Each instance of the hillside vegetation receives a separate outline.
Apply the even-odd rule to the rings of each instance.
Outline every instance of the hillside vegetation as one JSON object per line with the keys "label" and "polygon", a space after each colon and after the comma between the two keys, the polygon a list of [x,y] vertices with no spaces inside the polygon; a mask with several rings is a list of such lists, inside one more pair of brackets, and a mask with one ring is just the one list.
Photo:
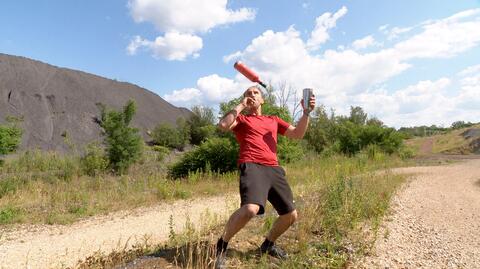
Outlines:
{"label": "hillside vegetation", "polygon": [[434,154],[460,154],[464,155],[473,154],[480,154],[480,123],[469,127],[455,130],[451,130],[445,133],[431,136],[413,138],[406,141],[406,145],[413,149],[414,152],[419,155]]}

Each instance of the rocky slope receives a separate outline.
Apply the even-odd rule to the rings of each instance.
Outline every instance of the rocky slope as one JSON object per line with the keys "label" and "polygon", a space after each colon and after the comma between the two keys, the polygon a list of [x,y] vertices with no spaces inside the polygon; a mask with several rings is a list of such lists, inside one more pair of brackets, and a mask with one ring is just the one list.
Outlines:
{"label": "rocky slope", "polygon": [[119,82],[83,72],[64,68],[60,68],[27,58],[0,54],[0,123],[5,122],[5,116],[23,117],[22,125],[24,132],[21,148],[25,149],[38,148],[49,150],[65,151],[69,148],[65,140],[66,135],[73,144],[81,146],[91,141],[100,139],[100,127],[95,120],[100,114],[96,103],[102,103],[110,107],[119,109],[124,106],[129,99],[135,100],[137,104],[137,112],[133,122],[134,126],[139,128],[147,140],[146,131],[163,122],[175,123],[178,116],[188,117],[191,112],[184,108],[175,107],[157,95],[145,89],[129,83]]}

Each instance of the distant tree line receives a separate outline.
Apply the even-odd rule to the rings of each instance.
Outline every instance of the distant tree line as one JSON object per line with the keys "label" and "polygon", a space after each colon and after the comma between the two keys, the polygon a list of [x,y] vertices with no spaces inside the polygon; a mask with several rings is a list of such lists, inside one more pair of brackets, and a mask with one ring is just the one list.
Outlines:
{"label": "distant tree line", "polygon": [[398,131],[405,135],[406,138],[417,137],[422,137],[435,135],[448,133],[453,130],[471,127],[472,126],[479,123],[466,122],[462,121],[454,121],[450,127],[440,127],[435,125],[427,126],[402,127]]}

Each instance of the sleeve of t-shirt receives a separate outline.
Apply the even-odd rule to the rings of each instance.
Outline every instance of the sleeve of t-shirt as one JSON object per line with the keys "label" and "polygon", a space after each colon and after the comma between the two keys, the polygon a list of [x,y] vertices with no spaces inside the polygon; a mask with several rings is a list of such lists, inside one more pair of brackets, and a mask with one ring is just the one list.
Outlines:
{"label": "sleeve of t-shirt", "polygon": [[239,131],[245,120],[245,115],[241,114],[239,114],[236,119],[237,123],[237,125],[231,130],[235,132]]}
{"label": "sleeve of t-shirt", "polygon": [[279,134],[284,135],[290,125],[290,124],[285,121],[282,119],[278,117],[275,117],[276,120],[278,125],[278,133],[281,133]]}

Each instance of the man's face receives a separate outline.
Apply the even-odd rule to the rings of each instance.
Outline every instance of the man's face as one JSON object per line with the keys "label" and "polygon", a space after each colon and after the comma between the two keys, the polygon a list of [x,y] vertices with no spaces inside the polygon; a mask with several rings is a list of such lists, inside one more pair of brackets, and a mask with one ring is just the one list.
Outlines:
{"label": "man's face", "polygon": [[254,104],[253,104],[250,106],[257,107],[258,107],[264,103],[263,96],[262,98],[262,93],[258,88],[254,87],[251,87],[247,89],[244,94],[244,97],[249,97],[255,100]]}

